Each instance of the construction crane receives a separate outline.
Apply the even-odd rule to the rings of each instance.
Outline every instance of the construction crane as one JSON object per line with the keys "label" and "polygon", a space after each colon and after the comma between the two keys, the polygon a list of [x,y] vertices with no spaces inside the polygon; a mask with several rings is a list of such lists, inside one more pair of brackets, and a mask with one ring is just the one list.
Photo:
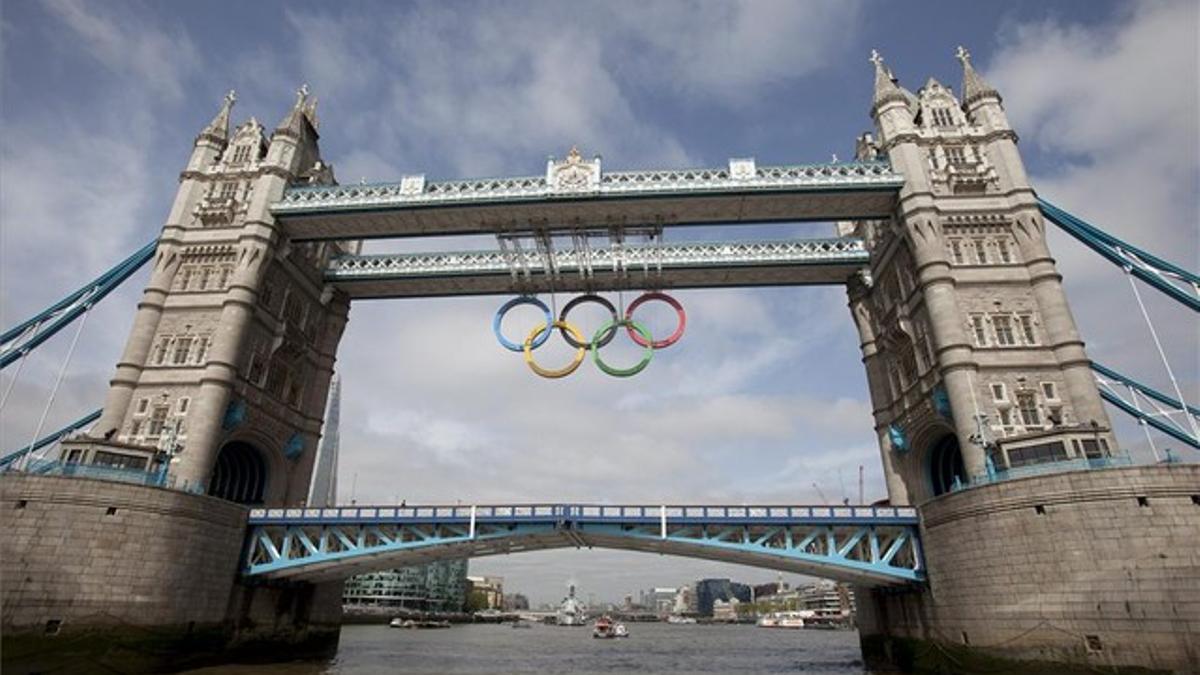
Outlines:
{"label": "construction crane", "polygon": [[823,504],[824,505],[828,506],[828,500],[826,496],[817,483],[813,481],[812,486],[816,491],[818,495],[821,499]]}

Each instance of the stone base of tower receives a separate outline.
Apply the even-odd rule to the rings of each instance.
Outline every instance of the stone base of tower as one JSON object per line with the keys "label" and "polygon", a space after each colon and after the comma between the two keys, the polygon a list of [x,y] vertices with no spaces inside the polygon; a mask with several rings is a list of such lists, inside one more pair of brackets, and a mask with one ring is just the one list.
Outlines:
{"label": "stone base of tower", "polygon": [[3,673],[160,672],[225,661],[262,659],[264,654],[286,654],[288,659],[331,654],[339,641],[342,583],[260,587],[241,582],[238,572],[245,534],[246,508],[222,500],[170,490],[77,478],[7,474],[0,476],[1,585],[0,598]]}
{"label": "stone base of tower", "polygon": [[1161,465],[1066,473],[1020,479],[941,496],[921,506],[922,534],[930,585],[922,589],[860,589],[857,597],[864,658],[869,668],[924,672],[1053,673],[1076,672],[1200,672],[1200,465]]}

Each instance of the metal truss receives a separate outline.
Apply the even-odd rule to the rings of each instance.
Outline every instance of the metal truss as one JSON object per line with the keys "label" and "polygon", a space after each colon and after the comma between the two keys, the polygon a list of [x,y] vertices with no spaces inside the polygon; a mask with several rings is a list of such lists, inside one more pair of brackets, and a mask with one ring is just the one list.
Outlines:
{"label": "metal truss", "polygon": [[1040,198],[1039,203],[1045,218],[1057,225],[1066,232],[1114,264],[1194,311],[1200,312],[1200,276],[1133,246],[1093,226],[1079,218]]}
{"label": "metal truss", "polygon": [[846,162],[836,163],[770,167],[751,167],[735,175],[728,169],[701,169],[606,172],[596,184],[565,191],[545,177],[520,177],[426,182],[422,176],[410,176],[398,183],[334,186],[306,186],[289,188],[271,208],[275,214],[308,214],[345,209],[467,204],[538,200],[586,195],[616,197],[655,194],[693,194],[830,188],[900,188],[904,182],[903,176],[895,172],[887,162]]}
{"label": "metal truss", "polygon": [[1200,409],[1195,408],[1093,361],[1092,366],[1102,398],[1137,420],[1143,427],[1147,425],[1195,449],[1200,450],[1200,433],[1197,428],[1200,423]]}
{"label": "metal truss", "polygon": [[342,578],[369,570],[418,564],[438,559],[470,557],[572,546],[614,548],[709,559],[828,577],[871,586],[917,583],[925,581],[916,509],[907,507],[702,506],[629,506],[550,504],[534,505],[374,507],[252,510],[243,572],[251,578],[321,580]]}
{"label": "metal truss", "polygon": [[870,257],[861,239],[852,238],[832,238],[761,242],[676,243],[672,244],[630,245],[609,248],[587,247],[547,251],[508,248],[498,251],[476,251],[339,256],[331,259],[324,277],[330,281],[382,277],[400,278],[413,277],[507,274],[513,277],[548,274],[588,276],[598,270],[610,270],[617,273],[684,268],[722,268],[736,266],[815,264],[832,262],[868,264]]}
{"label": "metal truss", "polygon": [[6,331],[0,337],[0,370],[26,355],[91,308],[152,258],[157,245],[156,241],[146,245],[94,280],[33,317]]}

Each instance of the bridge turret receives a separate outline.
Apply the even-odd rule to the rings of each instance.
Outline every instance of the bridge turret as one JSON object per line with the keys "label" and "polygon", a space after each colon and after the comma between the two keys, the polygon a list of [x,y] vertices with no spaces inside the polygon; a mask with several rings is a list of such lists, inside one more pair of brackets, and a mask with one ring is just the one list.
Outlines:
{"label": "bridge turret", "polygon": [[246,503],[300,505],[306,499],[336,348],[348,315],[348,298],[324,285],[322,272],[330,256],[357,249],[353,242],[292,243],[269,209],[289,185],[333,182],[332,169],[321,160],[317,143],[315,103],[304,87],[268,143],[262,125],[252,117],[229,132],[233,95],[199,136],[162,234],[154,271],[107,399],[96,438],[86,441],[106,452],[145,457],[154,462],[169,460],[173,484]]}
{"label": "bridge turret", "polygon": [[974,70],[964,49],[957,54],[964,67],[964,100],[933,77],[913,96],[901,88],[876,52],[872,57],[875,77],[872,113],[879,138],[859,137],[858,155],[886,153],[893,167],[906,177],[895,216],[890,222],[862,222],[840,228],[863,236],[871,253],[871,283],[850,284],[850,307],[858,328],[890,494],[897,503],[909,496],[917,503],[989,472],[1042,461],[1102,456],[1117,448],[1044,236],[1044,225],[997,91]]}

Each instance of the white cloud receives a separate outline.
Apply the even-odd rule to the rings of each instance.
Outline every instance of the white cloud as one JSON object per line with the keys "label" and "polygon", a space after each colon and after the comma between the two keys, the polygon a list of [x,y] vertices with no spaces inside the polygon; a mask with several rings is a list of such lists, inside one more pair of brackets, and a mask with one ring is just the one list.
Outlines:
{"label": "white cloud", "polygon": [[133,75],[144,88],[152,90],[172,103],[184,98],[183,79],[200,67],[200,56],[187,33],[182,30],[168,31],[159,26],[131,14],[114,15],[95,11],[98,7],[76,0],[45,0],[46,7],[56,14],[74,33],[83,47],[115,74],[122,76]]}

